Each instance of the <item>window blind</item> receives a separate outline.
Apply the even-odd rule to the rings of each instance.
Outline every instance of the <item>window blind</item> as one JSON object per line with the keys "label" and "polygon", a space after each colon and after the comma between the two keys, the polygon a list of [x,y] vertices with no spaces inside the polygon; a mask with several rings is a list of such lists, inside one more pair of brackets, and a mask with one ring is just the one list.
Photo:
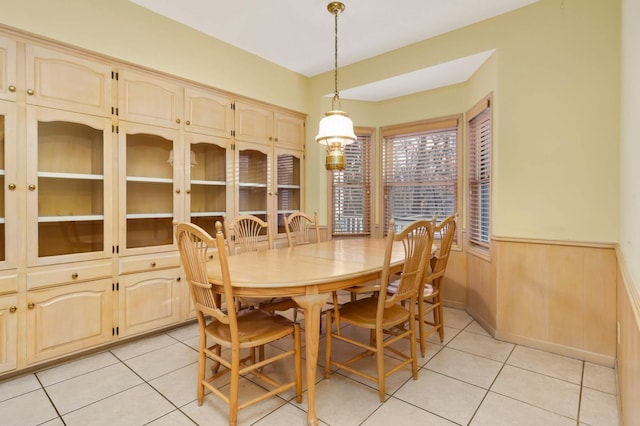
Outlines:
{"label": "window blind", "polygon": [[411,123],[405,126],[396,126],[383,129],[383,174],[384,208],[384,233],[386,234],[391,219],[395,220],[395,226],[399,230],[417,219],[432,219],[441,220],[458,211],[458,164],[457,153],[458,119],[453,119],[431,121],[420,123]]}
{"label": "window blind", "polygon": [[372,140],[373,132],[369,129],[355,129],[357,140],[345,147],[345,156],[346,166],[345,170],[332,173],[331,184],[331,195],[332,236],[359,235],[371,235],[371,200]]}
{"label": "window blind", "polygon": [[481,110],[469,120],[468,127],[469,149],[468,183],[469,193],[469,206],[468,229],[469,241],[472,245],[488,249],[490,240],[490,206],[491,184],[491,116],[490,102],[486,99]]}

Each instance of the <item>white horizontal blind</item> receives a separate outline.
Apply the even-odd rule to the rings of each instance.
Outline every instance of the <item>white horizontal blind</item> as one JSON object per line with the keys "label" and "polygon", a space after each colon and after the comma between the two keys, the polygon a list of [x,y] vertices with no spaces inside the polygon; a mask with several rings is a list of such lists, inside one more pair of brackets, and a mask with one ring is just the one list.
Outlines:
{"label": "white horizontal blind", "polygon": [[333,172],[331,193],[332,231],[332,236],[359,235],[371,235],[371,202],[372,134],[370,130],[365,132],[356,130],[357,140],[345,147],[345,156],[346,166],[345,170]]}
{"label": "white horizontal blind", "polygon": [[458,174],[457,143],[458,129],[457,120],[449,120],[430,124],[421,130],[415,125],[406,127],[414,133],[403,133],[402,127],[383,131],[383,175],[384,197],[384,233],[388,230],[389,222],[393,218],[398,230],[418,219],[431,219],[435,217],[438,221],[456,212],[458,201]]}
{"label": "white horizontal blind", "polygon": [[490,211],[491,177],[491,111],[488,101],[485,108],[471,119],[468,126],[469,133],[469,158],[468,177],[469,199],[469,219],[468,230],[470,244],[488,249],[490,240]]}

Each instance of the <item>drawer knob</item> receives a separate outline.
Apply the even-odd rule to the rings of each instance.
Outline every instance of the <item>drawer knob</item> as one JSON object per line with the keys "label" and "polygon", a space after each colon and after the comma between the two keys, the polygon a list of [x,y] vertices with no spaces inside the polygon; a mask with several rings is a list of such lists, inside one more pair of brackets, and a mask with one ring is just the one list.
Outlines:
{"label": "drawer knob", "polygon": [[71,276],[71,278],[75,280],[76,279],[78,278],[78,273],[73,273]]}
{"label": "drawer knob", "polygon": [[190,120],[188,120],[184,123],[186,123],[186,125],[190,125],[190,123],[191,125]]}
{"label": "drawer knob", "polygon": [[33,89],[28,89],[27,92],[27,94],[31,96],[35,94],[33,93],[35,93]]}
{"label": "drawer knob", "polygon": [[29,184],[31,185],[28,185],[28,189],[31,191],[35,191],[36,187],[37,186],[33,184]]}
{"label": "drawer knob", "polygon": [[8,189],[12,191],[14,191],[16,188],[16,184],[14,183],[12,183],[8,185]]}
{"label": "drawer knob", "polygon": [[14,92],[16,91],[16,87],[14,85],[10,85],[8,88],[10,92]]}
{"label": "drawer knob", "polygon": [[176,123],[179,124],[180,124],[181,120],[178,118],[177,120],[176,118]]}
{"label": "drawer knob", "polygon": [[34,309],[35,305],[32,301],[31,303],[30,303],[27,305],[28,309]]}
{"label": "drawer knob", "polygon": [[154,261],[152,262],[151,262],[150,266],[153,268],[157,267],[156,266],[156,262]]}
{"label": "drawer knob", "polygon": [[9,308],[9,312],[11,313],[15,313],[17,311],[17,307],[16,306],[12,306]]}

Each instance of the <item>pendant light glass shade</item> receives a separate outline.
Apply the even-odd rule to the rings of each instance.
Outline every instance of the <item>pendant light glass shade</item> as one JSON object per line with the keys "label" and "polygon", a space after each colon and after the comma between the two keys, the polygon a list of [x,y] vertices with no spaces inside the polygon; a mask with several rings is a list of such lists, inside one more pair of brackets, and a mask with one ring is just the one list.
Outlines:
{"label": "pendant light glass shade", "polygon": [[338,67],[337,53],[338,45],[338,14],[344,11],[344,4],[337,2],[332,2],[327,5],[327,10],[334,15],[335,25],[335,60],[334,77],[335,89],[332,101],[332,110],[326,112],[325,117],[319,122],[319,131],[316,137],[316,142],[327,146],[326,169],[331,171],[344,170],[346,166],[344,152],[344,147],[357,139],[353,127],[353,122],[348,118],[347,114],[335,106],[340,104],[337,73]]}

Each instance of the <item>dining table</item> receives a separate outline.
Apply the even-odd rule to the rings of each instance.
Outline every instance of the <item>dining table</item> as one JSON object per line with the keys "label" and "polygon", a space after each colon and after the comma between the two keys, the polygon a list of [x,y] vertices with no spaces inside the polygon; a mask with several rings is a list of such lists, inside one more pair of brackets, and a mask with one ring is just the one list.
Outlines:
{"label": "dining table", "polygon": [[[304,312],[307,400],[307,424],[316,426],[318,422],[315,406],[315,383],[320,335],[320,326],[322,309],[332,292],[378,279],[382,274],[387,238],[349,238],[347,239],[333,239],[317,243],[283,248],[243,253],[228,257],[228,263],[234,294],[241,297],[291,297]],[[223,282],[219,262],[208,262],[208,280],[219,291]],[[391,270],[399,271],[404,263],[404,250],[401,242],[395,242],[391,255]]]}

